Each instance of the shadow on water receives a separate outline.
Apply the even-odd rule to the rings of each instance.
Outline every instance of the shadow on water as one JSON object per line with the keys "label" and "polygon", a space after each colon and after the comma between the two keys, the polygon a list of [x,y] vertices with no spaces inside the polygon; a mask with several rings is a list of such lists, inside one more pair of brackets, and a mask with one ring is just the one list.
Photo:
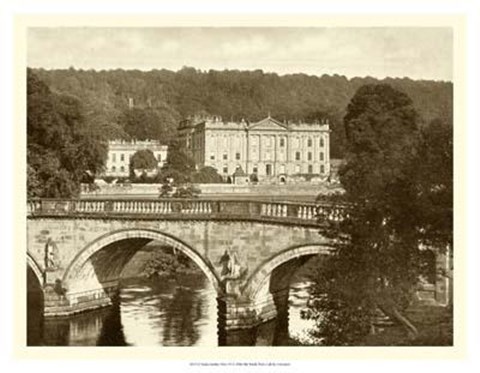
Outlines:
{"label": "shadow on water", "polygon": [[112,299],[112,306],[108,308],[108,312],[102,319],[101,326],[98,338],[96,342],[96,346],[128,346],[127,341],[126,343],[123,327],[121,320],[120,305],[120,298],[118,294]]}
{"label": "shadow on water", "polygon": [[43,323],[43,311],[44,305],[43,292],[40,284],[36,276],[31,268],[27,266],[27,340],[27,346],[37,346],[42,345],[42,338],[44,326]]}

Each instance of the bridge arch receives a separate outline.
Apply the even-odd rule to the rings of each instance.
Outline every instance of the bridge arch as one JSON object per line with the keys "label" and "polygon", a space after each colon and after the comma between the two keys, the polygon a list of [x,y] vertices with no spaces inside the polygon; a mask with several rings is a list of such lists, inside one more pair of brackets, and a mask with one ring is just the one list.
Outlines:
{"label": "bridge arch", "polygon": [[322,243],[315,244],[301,245],[290,247],[281,251],[276,255],[263,262],[254,273],[252,273],[248,279],[243,292],[251,299],[255,299],[258,293],[267,286],[272,274],[276,269],[289,262],[296,259],[306,258],[318,255],[330,255],[333,249],[333,248]]}
{"label": "bridge arch", "polygon": [[29,267],[35,275],[41,287],[43,287],[44,283],[44,275],[39,265],[33,257],[27,251],[27,267]]}
{"label": "bridge arch", "polygon": [[113,231],[101,236],[90,243],[81,250],[72,261],[66,270],[63,277],[62,282],[68,288],[76,282],[80,280],[81,276],[85,276],[82,272],[89,261],[103,250],[109,247],[113,247],[117,244],[126,243],[136,243],[134,250],[124,254],[127,258],[123,262],[122,268],[131,257],[142,247],[153,240],[158,241],[162,244],[173,248],[181,252],[191,259],[204,273],[218,293],[222,294],[222,288],[219,280],[211,264],[204,260],[200,254],[192,247],[176,237],[163,232],[151,229],[144,229],[131,228]]}

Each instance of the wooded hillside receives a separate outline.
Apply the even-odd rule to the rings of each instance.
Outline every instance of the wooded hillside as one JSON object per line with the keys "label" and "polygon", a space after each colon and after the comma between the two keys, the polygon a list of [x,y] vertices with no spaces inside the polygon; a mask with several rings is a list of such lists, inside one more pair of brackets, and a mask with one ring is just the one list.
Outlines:
{"label": "wooded hillside", "polygon": [[[174,138],[178,121],[184,117],[193,114],[221,115],[224,120],[239,120],[243,118],[254,121],[264,118],[270,113],[272,117],[281,120],[309,120],[329,118],[331,126],[331,158],[343,157],[345,142],[343,119],[348,103],[359,87],[365,84],[385,83],[407,94],[413,101],[414,106],[421,117],[420,123],[424,125],[437,118],[444,118],[446,123],[451,123],[453,107],[453,86],[452,82],[416,81],[407,78],[378,80],[370,77],[349,79],[338,75],[311,76],[303,74],[296,74],[280,76],[274,73],[265,73],[261,70],[249,71],[228,70],[222,71],[201,71],[187,66],[177,72],[162,70],[143,71],[133,70],[88,71],[71,69],[63,70],[32,69],[36,75],[49,86],[53,92],[77,96],[85,107],[86,119],[97,126],[109,138],[148,137],[167,142]],[[133,103],[135,109],[129,109],[129,101]]]}

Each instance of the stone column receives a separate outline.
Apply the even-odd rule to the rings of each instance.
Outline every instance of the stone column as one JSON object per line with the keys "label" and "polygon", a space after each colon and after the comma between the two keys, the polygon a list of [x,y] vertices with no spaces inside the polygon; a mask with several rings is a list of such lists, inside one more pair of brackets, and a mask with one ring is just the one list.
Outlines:
{"label": "stone column", "polygon": [[258,324],[256,313],[252,306],[248,302],[238,301],[233,298],[228,296],[217,298],[218,310],[218,342],[219,346],[250,346],[255,345],[256,337],[256,328]]}

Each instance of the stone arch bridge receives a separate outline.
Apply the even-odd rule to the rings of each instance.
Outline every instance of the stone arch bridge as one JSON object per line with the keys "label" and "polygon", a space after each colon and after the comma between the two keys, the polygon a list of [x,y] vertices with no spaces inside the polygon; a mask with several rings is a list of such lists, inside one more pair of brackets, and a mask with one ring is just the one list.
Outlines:
{"label": "stone arch bridge", "polygon": [[[288,311],[288,296],[290,280],[296,269],[313,255],[328,255],[335,241],[322,234],[322,228],[330,221],[340,221],[346,212],[344,207],[325,204],[247,201],[226,201],[195,199],[189,200],[114,200],[110,199],[46,200],[28,200],[27,227],[28,232],[27,264],[36,276],[44,291],[44,315],[48,317],[68,315],[109,305],[116,292],[122,269],[139,249],[153,240],[182,252],[197,264],[211,282],[218,295],[218,315],[219,335],[229,336],[230,331],[251,329]],[[444,292],[438,291],[436,296],[444,297]],[[227,344],[235,344],[235,341],[223,341]]]}

